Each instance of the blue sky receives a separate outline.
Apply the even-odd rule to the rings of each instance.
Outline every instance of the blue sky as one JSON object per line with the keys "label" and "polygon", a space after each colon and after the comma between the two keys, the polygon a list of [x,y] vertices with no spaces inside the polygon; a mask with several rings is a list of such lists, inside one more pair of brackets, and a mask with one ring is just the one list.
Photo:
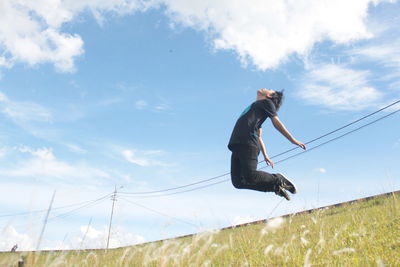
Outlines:
{"label": "blue sky", "polygon": [[[8,250],[17,242],[21,249],[35,249],[45,213],[32,213],[25,216],[1,216],[15,213],[46,209],[55,190],[54,208],[100,198],[112,192],[117,185],[122,192],[143,192],[179,186],[229,172],[231,155],[226,146],[235,121],[244,108],[255,99],[255,91],[260,88],[285,89],[286,99],[279,113],[281,119],[296,138],[305,142],[348,123],[400,98],[399,1],[329,1],[325,2],[301,1],[257,1],[257,9],[243,1],[201,1],[158,0],[141,2],[136,0],[100,1],[20,1],[18,5],[8,0],[0,6],[0,231],[0,249]],[[171,237],[279,215],[398,189],[400,170],[398,166],[400,148],[399,119],[397,114],[349,136],[276,166],[276,172],[283,172],[295,181],[301,191],[288,203],[271,193],[237,190],[228,182],[195,191],[163,197],[134,197],[124,194],[119,195],[114,216],[111,246],[119,246]],[[79,206],[55,210],[51,213],[41,248],[105,247],[111,206],[109,197],[74,212]],[[266,121],[263,126],[265,143],[271,156],[294,147]]]}

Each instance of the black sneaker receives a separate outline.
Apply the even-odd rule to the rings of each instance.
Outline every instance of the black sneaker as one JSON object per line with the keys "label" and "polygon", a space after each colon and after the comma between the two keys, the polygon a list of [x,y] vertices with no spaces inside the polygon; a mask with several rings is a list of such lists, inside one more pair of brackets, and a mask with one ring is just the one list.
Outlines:
{"label": "black sneaker", "polygon": [[279,196],[283,197],[288,200],[290,200],[290,198],[288,194],[283,187],[282,187],[278,185],[275,188],[275,194]]}
{"label": "black sneaker", "polygon": [[277,173],[276,176],[280,181],[280,186],[284,189],[288,190],[289,192],[293,194],[297,193],[297,189],[294,183],[289,180],[286,176],[281,173]]}

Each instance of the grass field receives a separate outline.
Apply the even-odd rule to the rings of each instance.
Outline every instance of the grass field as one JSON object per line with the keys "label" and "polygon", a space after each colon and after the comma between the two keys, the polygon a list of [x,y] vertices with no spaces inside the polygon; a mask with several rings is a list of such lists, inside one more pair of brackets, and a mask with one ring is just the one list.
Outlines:
{"label": "grass field", "polygon": [[400,194],[396,193],[334,207],[327,208],[285,217],[274,218],[266,222],[210,232],[201,233],[192,236],[110,250],[41,252],[0,253],[0,266],[16,266],[19,259],[24,256],[25,262],[24,266],[183,266],[363,266],[400,266],[400,204],[398,199]]}

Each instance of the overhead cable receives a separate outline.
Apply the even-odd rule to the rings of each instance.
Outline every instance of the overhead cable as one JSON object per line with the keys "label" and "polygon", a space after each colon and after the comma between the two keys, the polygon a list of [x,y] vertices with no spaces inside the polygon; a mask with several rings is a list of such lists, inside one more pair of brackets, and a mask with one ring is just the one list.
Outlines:
{"label": "overhead cable", "polygon": [[[231,173],[229,172],[222,174],[217,176],[191,183],[180,186],[174,187],[158,190],[153,191],[133,192],[121,192],[119,193],[130,195],[149,195],[171,191],[173,191],[193,186],[204,183],[224,177],[229,175]],[[349,123],[329,132],[311,140],[305,143],[307,145],[312,143],[355,124],[361,121],[393,106],[400,103],[400,100],[397,100],[388,105],[385,106],[379,109],[360,118]],[[295,147],[280,153],[271,157],[271,159],[278,157],[293,151],[300,148],[297,146]],[[221,183],[222,182],[218,182],[210,185],[203,186],[194,188],[193,190],[188,190],[183,192],[188,192]],[[300,154],[304,153],[304,151],[284,159],[277,162],[278,163],[287,160]],[[399,110],[388,114],[380,119],[385,118],[397,112]],[[358,130],[375,122],[379,120],[379,119],[371,123],[365,125],[355,130]],[[322,144],[328,143],[339,138],[335,138],[326,142]],[[312,150],[322,145],[318,145],[318,146],[307,150]],[[162,194],[165,195],[173,195],[176,193],[170,193],[168,194]],[[346,135],[355,131],[351,131],[345,134]],[[259,162],[260,163],[264,162],[264,160]],[[158,194],[154,196],[159,196]],[[223,182],[227,180],[223,180]]]}
{"label": "overhead cable", "polygon": [[[63,206],[56,207],[52,208],[53,211],[67,208],[71,207],[78,206],[88,203],[92,203],[94,201],[101,200],[108,197],[112,195],[112,193],[107,194],[99,198],[93,200],[89,200],[72,204]],[[43,209],[39,210],[34,210],[25,212],[13,213],[0,215],[0,218],[4,217],[8,217],[21,216],[30,215],[36,213],[40,213],[47,212],[47,209]]]}
{"label": "overhead cable", "polygon": [[[370,122],[354,129],[334,138],[303,151],[285,158],[276,162],[275,161],[275,165],[283,162],[311,151],[316,149],[329,143],[337,140],[357,131],[358,131],[379,121],[395,114],[400,111],[400,109],[396,110]],[[121,194],[125,194],[129,197],[145,198],[158,197],[174,195],[193,191],[206,188],[225,182],[229,181],[231,179],[226,179],[221,181],[192,188],[185,190],[169,193],[160,194],[144,195],[140,195],[136,193],[133,194],[128,192],[120,192]],[[270,166],[265,166],[259,169],[264,169]]]}
{"label": "overhead cable", "polygon": [[121,197],[118,199],[121,199],[135,205],[140,207],[149,211],[165,217],[167,217],[176,221],[187,224],[193,227],[198,228],[198,225],[195,224],[172,216],[166,214],[153,209],[147,207],[141,204],[137,203],[125,198]]}

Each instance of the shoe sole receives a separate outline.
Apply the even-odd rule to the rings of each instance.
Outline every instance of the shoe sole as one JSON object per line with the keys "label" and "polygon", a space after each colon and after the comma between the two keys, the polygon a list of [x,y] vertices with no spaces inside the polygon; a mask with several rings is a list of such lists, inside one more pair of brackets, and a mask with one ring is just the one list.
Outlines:
{"label": "shoe sole", "polygon": [[290,197],[286,192],[286,191],[283,187],[279,186],[279,190],[284,193],[280,194],[276,192],[274,193],[277,195],[284,198],[289,201],[290,201]]}
{"label": "shoe sole", "polygon": [[293,186],[294,190],[293,192],[292,192],[288,190],[290,193],[295,194],[298,192],[296,185],[283,174],[282,173],[278,173],[283,177]]}

